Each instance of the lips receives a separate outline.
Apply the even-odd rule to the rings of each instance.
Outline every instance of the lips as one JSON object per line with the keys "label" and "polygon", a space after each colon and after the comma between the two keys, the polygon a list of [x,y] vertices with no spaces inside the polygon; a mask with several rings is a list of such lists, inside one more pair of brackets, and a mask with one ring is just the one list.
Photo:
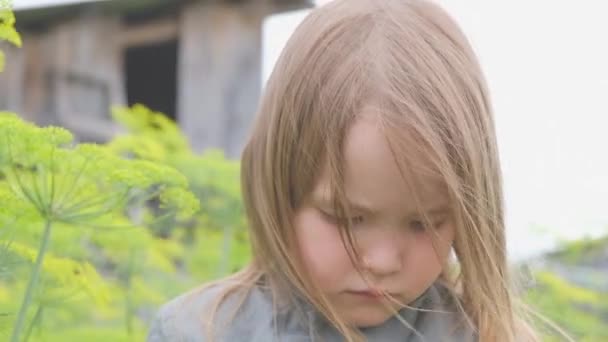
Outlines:
{"label": "lips", "polygon": [[379,298],[383,297],[382,292],[378,290],[374,290],[370,289],[369,290],[357,291],[348,291],[348,293],[359,296],[370,298]]}

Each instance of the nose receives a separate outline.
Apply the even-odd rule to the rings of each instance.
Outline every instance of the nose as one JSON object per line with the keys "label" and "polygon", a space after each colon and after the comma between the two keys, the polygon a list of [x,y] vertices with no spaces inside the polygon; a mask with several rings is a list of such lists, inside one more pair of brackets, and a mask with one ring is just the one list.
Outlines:
{"label": "nose", "polygon": [[385,277],[397,273],[402,270],[403,264],[401,249],[397,241],[393,238],[385,238],[366,248],[362,257],[363,267],[366,270],[376,277]]}

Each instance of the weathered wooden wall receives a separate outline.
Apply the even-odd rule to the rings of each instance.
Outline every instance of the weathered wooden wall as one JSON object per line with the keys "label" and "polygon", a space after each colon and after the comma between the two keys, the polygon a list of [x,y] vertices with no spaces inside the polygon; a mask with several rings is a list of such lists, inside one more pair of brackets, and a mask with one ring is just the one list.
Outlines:
{"label": "weathered wooden wall", "polygon": [[[22,112],[23,106],[23,101],[25,76],[25,48],[17,48],[2,41],[0,48],[5,54],[6,60],[5,70],[0,75],[0,110],[7,110],[17,112]],[[28,48],[34,47],[37,43],[33,40],[31,44],[28,43]],[[36,97],[35,91],[32,91],[31,96]]]}
{"label": "weathered wooden wall", "polygon": [[55,27],[48,37],[54,47],[51,75],[51,86],[54,92],[55,106],[55,114],[61,124],[76,131],[90,139],[99,140],[106,140],[114,134],[117,128],[112,122],[109,113],[110,106],[114,104],[118,105],[126,103],[122,67],[122,47],[116,37],[120,37],[121,25],[119,18],[100,16],[93,12],[81,16],[75,20],[63,23]]}
{"label": "weathered wooden wall", "polygon": [[109,106],[127,104],[123,54],[127,47],[172,38],[178,38],[177,93],[177,120],[197,152],[210,147],[223,148],[228,156],[237,158],[244,144],[257,107],[261,86],[262,27],[264,18],[273,13],[297,8],[308,2],[303,0],[284,1],[253,0],[240,2],[205,1],[187,2],[178,9],[178,14],[146,21],[142,24],[126,25],[119,13],[109,14],[96,5],[82,6],[75,15],[54,21],[45,32],[22,32],[24,45],[21,49],[7,47],[7,70],[0,75],[0,110],[7,109],[20,113],[24,118],[42,124],[62,125],[88,140],[105,141],[117,132],[118,128],[110,119]]}
{"label": "weathered wooden wall", "polygon": [[221,147],[230,156],[237,156],[240,152],[256,109],[261,87],[261,39],[262,23],[265,13],[251,10],[247,11],[235,6],[228,6],[220,4],[205,4],[199,3],[184,8],[180,29],[181,35],[180,46],[179,79],[182,87],[178,97],[178,121],[191,140],[193,147],[197,150],[209,147]]}
{"label": "weathered wooden wall", "polygon": [[125,100],[121,66],[122,60],[120,43],[116,38],[121,30],[118,18],[104,17],[93,14],[88,14],[71,20],[63,21],[43,33],[23,33],[24,44],[21,49],[11,48],[7,50],[8,59],[6,72],[0,75],[0,108],[17,112],[26,119],[42,125],[52,124],[61,125],[72,130],[78,135],[90,140],[103,141],[111,137],[116,131],[117,127],[112,123],[108,114],[110,104],[124,104]]}

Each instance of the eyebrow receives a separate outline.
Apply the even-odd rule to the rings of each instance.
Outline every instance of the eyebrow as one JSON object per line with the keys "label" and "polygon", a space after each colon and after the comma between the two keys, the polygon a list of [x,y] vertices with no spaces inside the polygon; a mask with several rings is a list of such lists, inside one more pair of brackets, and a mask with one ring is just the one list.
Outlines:
{"label": "eyebrow", "polygon": [[[450,213],[449,205],[446,203],[441,203],[435,205],[427,206],[428,209],[422,209],[428,216],[438,216]],[[378,211],[363,203],[358,203],[347,198],[346,204],[351,210],[364,213],[371,214],[377,213]],[[329,207],[333,207],[332,199],[318,194],[313,194],[312,199],[317,204]],[[420,215],[420,211],[417,210],[413,212],[410,212],[406,217],[414,217]]]}

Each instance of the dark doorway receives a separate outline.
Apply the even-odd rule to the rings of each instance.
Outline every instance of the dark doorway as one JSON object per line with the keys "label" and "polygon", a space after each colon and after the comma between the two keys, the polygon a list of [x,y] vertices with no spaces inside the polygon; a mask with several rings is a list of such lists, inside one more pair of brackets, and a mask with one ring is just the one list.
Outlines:
{"label": "dark doorway", "polygon": [[177,58],[178,40],[173,40],[134,46],[127,48],[125,54],[127,102],[130,106],[137,103],[143,104],[155,111],[160,111],[176,122],[177,70]]}

